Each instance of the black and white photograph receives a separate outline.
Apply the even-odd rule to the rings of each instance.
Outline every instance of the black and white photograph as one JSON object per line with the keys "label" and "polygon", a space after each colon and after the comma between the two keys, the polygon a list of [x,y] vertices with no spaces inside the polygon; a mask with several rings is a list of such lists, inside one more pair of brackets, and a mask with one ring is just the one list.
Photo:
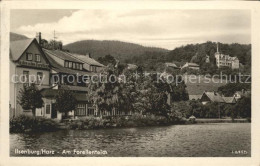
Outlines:
{"label": "black and white photograph", "polygon": [[38,7],[25,9],[9,9],[8,55],[0,55],[8,57],[8,89],[4,89],[9,98],[9,103],[1,103],[9,106],[9,110],[4,110],[9,118],[8,131],[9,147],[8,151],[10,158],[47,157],[55,158],[78,157],[86,159],[96,157],[139,157],[159,158],[192,157],[252,158],[252,133],[257,132],[252,129],[254,109],[252,105],[253,91],[252,80],[256,79],[252,72],[253,56],[252,29],[253,23],[252,10],[243,8],[239,9],[217,8],[202,9],[146,8],[84,8],[51,9]]}

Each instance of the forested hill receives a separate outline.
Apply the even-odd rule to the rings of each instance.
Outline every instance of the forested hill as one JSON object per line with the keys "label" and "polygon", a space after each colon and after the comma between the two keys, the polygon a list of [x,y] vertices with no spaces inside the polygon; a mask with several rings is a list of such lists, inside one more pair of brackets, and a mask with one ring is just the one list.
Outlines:
{"label": "forested hill", "polygon": [[18,34],[11,32],[10,33],[10,41],[14,41],[27,39],[29,38],[23,35]]}
{"label": "forested hill", "polygon": [[80,41],[65,45],[63,48],[68,50],[71,52],[81,54],[91,53],[92,57],[97,59],[98,57],[102,57],[109,54],[118,59],[122,61],[124,61],[129,58],[135,56],[140,56],[148,52],[168,53],[168,50],[160,48],[152,47],[147,47],[137,44],[119,41],[105,40],[102,41],[98,40],[83,40],[85,41]]}
{"label": "forested hill", "polygon": [[[188,62],[192,61],[199,64],[204,62],[205,56],[205,55],[209,55],[211,60],[215,59],[214,55],[217,50],[217,43],[213,42],[205,42],[207,43],[197,44],[191,44],[184,46],[176,48],[168,53],[167,57],[166,58],[167,61],[183,61]],[[219,47],[219,52],[225,54],[227,54],[231,56],[237,56],[241,64],[247,65],[251,65],[251,44],[246,45],[244,44],[240,44],[236,43],[232,44],[228,44],[218,43]]]}

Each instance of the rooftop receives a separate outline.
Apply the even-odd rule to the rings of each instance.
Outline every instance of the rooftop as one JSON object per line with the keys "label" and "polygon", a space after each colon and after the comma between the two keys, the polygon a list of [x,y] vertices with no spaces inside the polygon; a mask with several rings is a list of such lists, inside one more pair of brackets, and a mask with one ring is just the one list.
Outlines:
{"label": "rooftop", "polygon": [[28,39],[15,41],[10,42],[10,56],[13,61],[17,61],[24,52],[30,45],[34,40],[37,40],[33,38],[32,39]]}

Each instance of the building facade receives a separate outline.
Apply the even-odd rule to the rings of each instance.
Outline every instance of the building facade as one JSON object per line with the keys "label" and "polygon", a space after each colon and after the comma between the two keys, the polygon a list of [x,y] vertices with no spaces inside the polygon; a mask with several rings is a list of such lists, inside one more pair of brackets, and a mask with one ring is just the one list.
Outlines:
{"label": "building facade", "polygon": [[217,52],[215,53],[216,63],[217,67],[219,68],[224,67],[228,67],[232,69],[239,69],[239,59],[236,57],[232,57],[228,55],[222,54],[218,51],[218,44],[217,47]]}
{"label": "building facade", "polygon": [[63,114],[56,110],[55,105],[55,97],[57,94],[59,89],[63,89],[72,91],[77,103],[76,109],[69,112],[69,116],[75,118],[85,116],[99,116],[98,110],[96,108],[89,100],[87,95],[88,93],[88,80],[92,75],[101,71],[105,66],[96,61],[88,55],[79,55],[60,50],[50,50],[42,48],[40,44],[41,36],[38,36],[38,39],[30,39],[14,41],[10,43],[10,97],[9,101],[10,105],[10,117],[13,117],[21,115],[32,115],[32,110],[24,110],[20,105],[18,100],[19,92],[23,87],[34,83],[41,92],[44,103],[42,108],[36,109],[35,116],[57,119],[62,119]]}
{"label": "building facade", "polygon": [[[24,40],[16,41],[10,43],[10,92],[9,105],[11,113],[10,112],[11,117],[14,116],[18,116],[22,114],[27,114],[31,115],[32,114],[31,110],[23,110],[21,106],[18,103],[17,97],[19,96],[19,91],[26,85],[33,83],[35,83],[38,89],[49,88],[50,86],[49,82],[50,78],[50,64],[41,48],[36,39],[28,39]],[[45,115],[44,109],[36,109],[36,115]]]}
{"label": "building facade", "polygon": [[187,68],[195,70],[199,70],[200,68],[200,66],[198,64],[194,63],[188,63],[188,62],[184,64],[181,69]]}

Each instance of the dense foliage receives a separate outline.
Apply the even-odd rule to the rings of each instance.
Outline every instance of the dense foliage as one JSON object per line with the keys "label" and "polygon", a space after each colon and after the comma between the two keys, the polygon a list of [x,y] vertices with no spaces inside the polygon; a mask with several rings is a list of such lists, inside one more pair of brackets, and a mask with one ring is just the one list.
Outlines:
{"label": "dense foliage", "polygon": [[251,98],[250,96],[248,97],[243,97],[235,104],[216,103],[212,102],[205,105],[203,105],[200,101],[196,100],[183,101],[177,102],[172,103],[171,108],[172,106],[172,112],[181,116],[188,118],[193,115],[197,118],[216,118],[231,117],[232,119],[237,118],[251,118]]}
{"label": "dense foliage", "polygon": [[22,107],[25,110],[30,110],[31,108],[33,116],[35,116],[36,107],[37,108],[41,108],[43,105],[42,95],[38,89],[35,84],[30,84],[32,85],[24,85],[22,89],[20,89],[18,97],[18,102]]}
{"label": "dense foliage", "polygon": [[233,96],[236,91],[240,91],[244,89],[245,90],[251,90],[251,83],[229,83],[225,85],[218,88],[218,91],[222,93],[225,96]]}
{"label": "dense foliage", "polygon": [[[145,75],[142,68],[140,66],[135,70],[129,70],[125,69],[123,72],[123,78],[117,67],[110,65],[102,74],[106,80],[99,81],[95,81],[90,84],[90,91],[89,96],[92,101],[96,104],[98,108],[101,112],[108,111],[119,110],[135,112],[143,114],[151,114],[168,117],[169,113],[170,113],[169,96],[171,96],[171,101],[188,100],[188,95],[184,81],[179,80],[177,85],[175,81],[171,82],[168,82],[165,77],[165,75],[159,75],[150,73],[149,75]],[[109,82],[109,78],[113,78],[113,80]]]}
{"label": "dense foliage", "polygon": [[54,121],[50,119],[47,119],[39,117],[34,117],[22,115],[21,116],[15,117],[10,119],[10,130],[11,134],[13,131],[14,133],[19,132],[38,132],[49,131],[53,131],[57,129],[57,123]]}
{"label": "dense foliage", "polygon": [[60,90],[59,88],[58,93],[55,97],[56,102],[55,103],[55,107],[59,112],[64,113],[65,113],[65,117],[67,117],[69,111],[74,110],[76,106],[77,102],[74,96],[72,91],[61,89]]}

